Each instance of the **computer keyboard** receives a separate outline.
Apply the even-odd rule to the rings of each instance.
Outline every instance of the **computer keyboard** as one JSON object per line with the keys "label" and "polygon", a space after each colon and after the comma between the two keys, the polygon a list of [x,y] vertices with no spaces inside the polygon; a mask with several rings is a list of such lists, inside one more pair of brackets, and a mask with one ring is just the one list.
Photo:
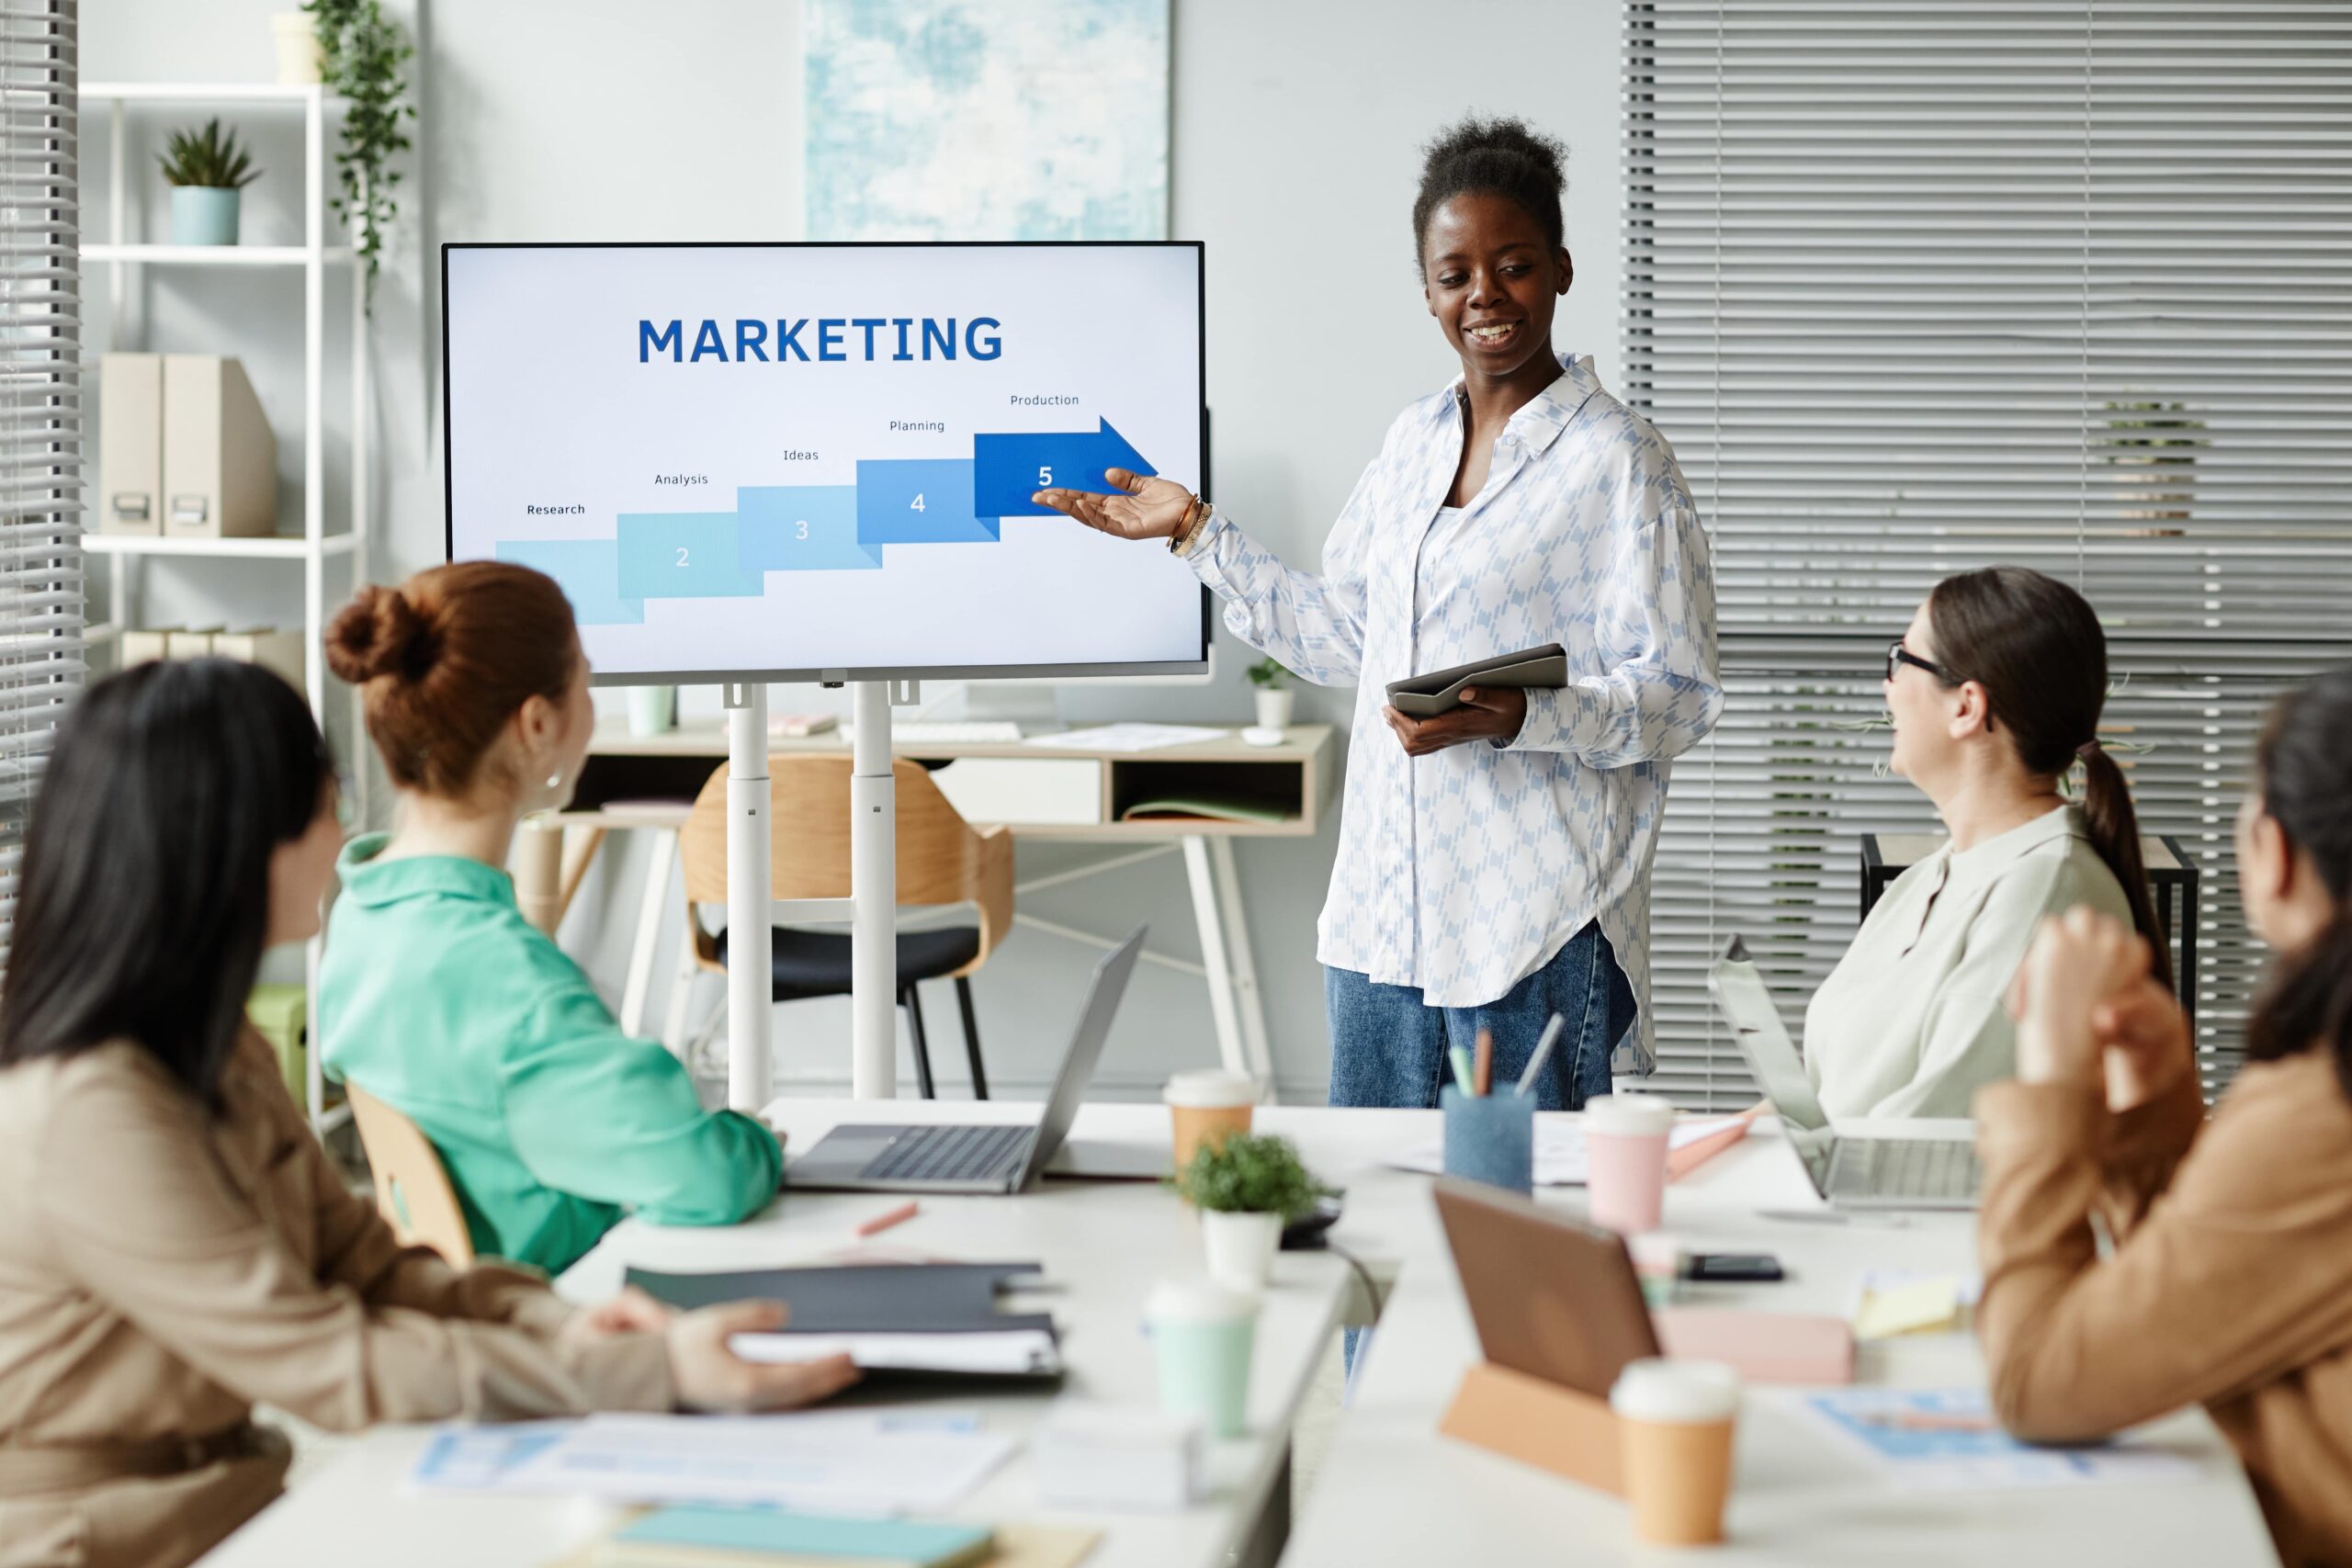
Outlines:
{"label": "computer keyboard", "polygon": [[[1012,721],[894,721],[890,730],[894,744],[978,744],[1018,743],[1024,738],[1019,723]],[[844,733],[854,735],[854,727],[844,727]]]}
{"label": "computer keyboard", "polygon": [[1980,1170],[1973,1145],[1957,1139],[1858,1139],[1842,1144],[1840,1191],[1898,1198],[1959,1199],[1973,1196],[1980,1183]]}
{"label": "computer keyboard", "polygon": [[964,1181],[1010,1176],[1024,1158],[1035,1128],[1014,1125],[989,1127],[970,1126],[926,1129],[899,1141],[865,1170],[871,1179]]}

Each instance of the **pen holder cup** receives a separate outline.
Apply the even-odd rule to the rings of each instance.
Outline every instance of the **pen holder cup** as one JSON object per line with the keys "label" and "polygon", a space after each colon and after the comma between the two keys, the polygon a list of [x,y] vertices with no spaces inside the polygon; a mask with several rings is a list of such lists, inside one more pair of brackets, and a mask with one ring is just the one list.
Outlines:
{"label": "pen holder cup", "polygon": [[1443,1134],[1443,1169],[1447,1175],[1487,1184],[1525,1195],[1532,1194],[1535,1096],[1520,1096],[1508,1090],[1487,1096],[1467,1095],[1450,1083],[1442,1088],[1441,1097]]}

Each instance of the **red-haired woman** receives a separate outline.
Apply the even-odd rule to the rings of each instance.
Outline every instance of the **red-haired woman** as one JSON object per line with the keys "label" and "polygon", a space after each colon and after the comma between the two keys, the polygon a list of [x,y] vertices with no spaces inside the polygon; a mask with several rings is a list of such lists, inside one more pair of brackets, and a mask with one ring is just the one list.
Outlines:
{"label": "red-haired woman", "polygon": [[364,588],[328,629],[329,666],[365,693],[368,726],[401,797],[395,832],[355,840],[340,860],[343,888],[320,981],[325,1066],[408,1115],[435,1145],[455,1185],[478,1251],[560,1271],[587,1251],[628,1210],[666,1224],[732,1224],[763,1209],[779,1188],[782,1155],[774,1134],[748,1117],[702,1110],[685,1069],[658,1044],[627,1037],[577,965],[520,915],[503,863],[521,818],[568,803],[594,730],[587,667],[568,602],[552,580],[521,566],[477,561],[428,570],[397,589]]}

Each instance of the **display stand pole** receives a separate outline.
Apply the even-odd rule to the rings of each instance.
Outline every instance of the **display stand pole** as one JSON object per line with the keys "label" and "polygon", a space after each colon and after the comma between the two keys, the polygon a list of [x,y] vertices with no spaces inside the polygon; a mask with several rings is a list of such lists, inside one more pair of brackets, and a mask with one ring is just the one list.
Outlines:
{"label": "display stand pole", "polygon": [[891,739],[891,690],[888,682],[870,680],[852,683],[854,705],[851,857],[852,866],[853,1094],[857,1099],[895,1099],[897,1029],[895,798]]}
{"label": "display stand pole", "polygon": [[724,687],[729,730],[729,778],[728,793],[728,908],[729,1107],[747,1114],[759,1113],[772,1097],[773,926],[771,818],[766,686],[754,681]]}

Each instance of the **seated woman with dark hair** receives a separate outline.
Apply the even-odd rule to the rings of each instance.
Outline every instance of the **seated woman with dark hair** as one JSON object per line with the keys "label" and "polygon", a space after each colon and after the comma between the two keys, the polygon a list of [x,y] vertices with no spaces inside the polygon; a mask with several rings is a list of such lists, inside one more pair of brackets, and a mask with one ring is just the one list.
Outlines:
{"label": "seated woman with dark hair", "polygon": [[435,1145],[449,1173],[478,1252],[560,1271],[587,1251],[628,1211],[665,1224],[732,1224],[766,1207],[781,1185],[778,1139],[752,1118],[702,1109],[686,1069],[660,1044],[626,1035],[578,965],[521,915],[504,862],[522,818],[568,804],[594,733],[588,671],[570,605],[553,580],[516,564],[469,561],[430,570],[397,588],[365,587],[330,625],[326,657],[337,675],[363,690],[368,724],[401,799],[394,832],[355,840],[340,862],[344,887],[321,976],[321,1034],[327,1068],[409,1116]]}
{"label": "seated woman with dark hair", "polygon": [[[2024,970],[2015,1082],[1987,1088],[1974,1102],[1986,1180],[1979,1232],[1984,1286],[1979,1319],[1996,1409],[2019,1436],[2052,1442],[2098,1438],[2200,1402],[2243,1459],[2286,1565],[2352,1565],[2352,667],[2282,698],[2257,745],[2256,778],[2238,816],[2235,863],[2247,923],[2278,955],[2246,1032],[2246,1064],[2206,1124],[2190,1027],[2171,989],[2150,974],[2150,947],[2119,920],[2080,909],[2044,925]],[[2097,1212],[2116,1244],[2103,1259],[2091,1219]]]}
{"label": "seated woman with dark hair", "polygon": [[585,1311],[560,1302],[537,1277],[492,1265],[457,1271],[428,1251],[401,1247],[371,1205],[347,1191],[287,1093],[273,1055],[243,1015],[266,948],[314,936],[340,839],[330,758],[300,695],[266,669],[212,660],[142,666],[93,687],[62,727],[28,831],[6,992],[0,992],[0,1568],[172,1568],[198,1557],[277,1495],[290,1457],[283,1436],[250,1419],[258,1402],[338,1431],[383,1421],[574,1415],[593,1409],[750,1409],[806,1404],[854,1377],[845,1359],[798,1367],[754,1367],[726,1348],[730,1334],[779,1322],[779,1306],[747,1303],[677,1316],[638,1292]]}
{"label": "seated woman with dark hair", "polygon": [[[2139,827],[2124,774],[2096,739],[2107,690],[2106,638],[2093,608],[2073,589],[2029,568],[1996,567],[1950,577],[1936,586],[1888,653],[1883,690],[1894,728],[1892,766],[1929,798],[1951,835],[1946,844],[1900,874],[1877,903],[1807,1010],[1804,1044],[1807,1069],[1831,1117],[1964,1117],[1975,1090],[2011,1075],[2015,1039],[2005,998],[2040,919],[2083,904],[2130,922],[2153,939],[2158,975],[2170,978],[2142,858]],[[2064,781],[2080,764],[2081,793],[2070,800]]]}

